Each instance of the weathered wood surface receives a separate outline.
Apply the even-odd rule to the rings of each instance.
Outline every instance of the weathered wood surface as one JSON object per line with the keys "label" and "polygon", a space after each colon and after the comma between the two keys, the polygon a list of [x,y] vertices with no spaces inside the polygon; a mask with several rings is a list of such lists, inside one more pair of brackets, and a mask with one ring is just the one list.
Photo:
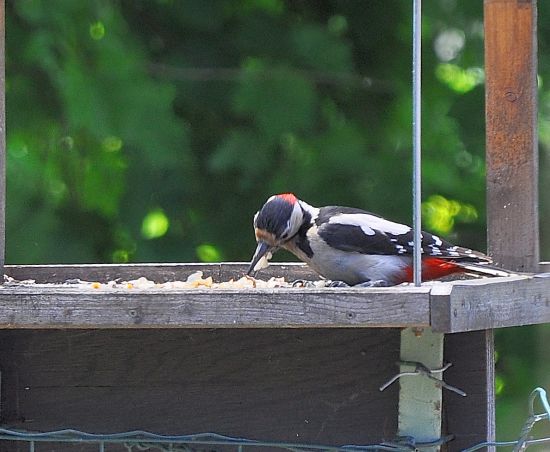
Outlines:
{"label": "weathered wood surface", "polygon": [[459,332],[533,324],[545,323],[550,322],[550,274],[549,277],[531,277],[517,276],[505,278],[495,278],[454,283],[435,286],[431,293],[431,324],[434,331],[445,332]]}
{"label": "weathered wood surface", "polygon": [[[91,432],[104,433],[141,429],[167,434],[185,434],[208,432],[255,439],[336,445],[377,443],[395,438],[397,425],[397,384],[380,393],[379,386],[398,371],[399,349],[399,331],[394,329],[376,329],[288,330],[254,329],[250,330],[85,330],[0,331],[0,362],[2,366],[2,398],[1,423],[10,427],[31,430],[50,430],[70,427]],[[28,446],[0,443],[1,451],[29,451]],[[37,445],[37,450],[64,450],[60,444],[48,447]],[[99,449],[73,445],[65,450],[78,451]],[[108,445],[107,450],[127,450]]]}
{"label": "weathered wood surface", "polygon": [[[249,268],[247,263],[238,263],[224,262],[222,263],[149,263],[127,264],[84,264],[62,265],[7,265],[4,271],[7,275],[17,280],[33,279],[38,283],[61,283],[71,279],[78,279],[89,281],[108,282],[116,279],[129,280],[145,277],[158,283],[179,280],[185,280],[188,276],[197,271],[202,271],[205,277],[211,276],[216,281],[224,281],[241,278]],[[319,276],[303,263],[282,263],[271,265],[257,274],[257,278],[266,280],[272,277],[284,277],[290,280],[297,279],[318,280]]]}
{"label": "weathered wood surface", "polygon": [[444,354],[444,362],[454,364],[443,374],[445,382],[466,392],[467,396],[463,397],[447,390],[443,390],[443,434],[455,434],[455,439],[447,445],[447,452],[460,451],[495,437],[494,368],[494,358],[493,329],[473,332],[450,334],[445,335]]}
{"label": "weathered wood surface", "polygon": [[484,0],[485,40],[487,189],[488,251],[498,264],[517,271],[535,271],[539,260],[538,197],[537,83],[537,42],[536,27],[537,15],[536,0]]}
{"label": "weathered wood surface", "polygon": [[[536,272],[539,260],[537,102],[537,9],[536,0],[484,0],[485,71],[486,79],[486,137],[488,252],[497,264],[512,270]],[[476,307],[472,292],[457,305],[452,302],[461,299],[460,290],[450,300],[455,306],[448,313],[448,323],[457,327],[459,315],[463,318],[462,327],[473,329],[483,326],[490,328],[526,322],[528,317],[534,320],[548,315],[548,308],[540,303],[539,297],[545,297],[544,293],[534,295],[533,299],[520,300],[515,292],[501,294],[512,298],[512,302],[485,303],[481,310]],[[479,359],[474,363],[485,377],[485,388],[481,387],[480,407],[484,409],[484,416],[479,418],[482,429],[474,439],[491,441],[495,440],[494,393],[494,339],[493,330],[486,330],[485,339],[468,336],[463,347],[487,359]],[[508,285],[506,290],[514,289]]]}
{"label": "weathered wood surface", "polygon": [[0,0],[0,275],[3,274],[3,270],[5,257],[5,192],[6,184],[6,139],[5,116],[5,0]]}
{"label": "weathered wood surface", "polygon": [[[550,278],[515,276],[506,278],[492,278],[437,283],[417,288],[410,285],[387,288],[358,289],[348,288],[294,288],[225,290],[203,289],[178,290],[168,289],[107,289],[75,288],[70,285],[36,286],[5,286],[0,289],[0,328],[208,328],[215,327],[232,328],[255,327],[293,328],[316,327],[383,327],[432,326],[437,332],[457,332],[499,327],[550,322]],[[240,274],[247,264],[152,264],[148,265],[60,266],[7,266],[9,274],[20,279],[32,278],[40,282],[61,281],[92,274],[95,279],[103,282],[117,278],[128,279],[144,276],[160,282],[181,279],[198,270],[219,280],[225,280]],[[289,280],[312,275],[306,267],[299,265],[279,264],[271,267],[263,276],[285,276]]]}
{"label": "weathered wood surface", "polygon": [[150,328],[275,327],[279,328],[298,327],[369,327],[427,326],[429,322],[429,288],[383,288],[370,290],[333,288],[321,289],[256,289],[234,290],[197,289],[181,290],[74,289],[66,286],[50,288],[6,287],[0,290],[0,328]]}

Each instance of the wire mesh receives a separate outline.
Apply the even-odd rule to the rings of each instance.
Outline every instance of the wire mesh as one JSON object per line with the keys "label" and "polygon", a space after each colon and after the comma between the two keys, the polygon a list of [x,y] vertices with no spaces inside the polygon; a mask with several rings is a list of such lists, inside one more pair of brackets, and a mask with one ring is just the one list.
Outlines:
{"label": "wire mesh", "polygon": [[[524,451],[528,446],[550,443],[550,437],[535,439],[529,439],[529,434],[536,423],[542,420],[550,420],[550,404],[548,400],[546,391],[538,386],[533,390],[529,396],[529,415],[524,424],[520,432],[518,440],[514,441],[488,442],[481,443],[464,450],[463,452],[471,452],[488,447],[508,447],[513,446],[513,452]],[[539,414],[535,413],[534,403],[538,399],[542,405],[544,412]]]}
{"label": "wire mesh", "polygon": [[129,451],[189,452],[196,451],[198,447],[208,446],[208,450],[216,450],[222,448],[226,450],[235,450],[239,452],[252,448],[261,448],[276,449],[300,452],[308,452],[325,451],[329,452],[344,451],[350,452],[371,451],[385,451],[404,452],[435,447],[451,440],[453,436],[448,436],[435,441],[419,443],[415,442],[413,438],[400,438],[395,441],[369,445],[350,445],[336,446],[286,442],[264,441],[226,436],[213,433],[205,433],[186,435],[162,435],[145,431],[132,431],[110,434],[95,434],[72,429],[67,429],[45,432],[33,432],[0,428],[0,441],[18,441],[28,443],[30,452],[34,452],[37,443],[81,443],[95,444],[100,452],[105,452],[108,445],[121,444]]}
{"label": "wire mesh", "polygon": [[[334,446],[317,444],[265,441],[227,436],[214,433],[204,433],[185,435],[163,435],[141,430],[107,434],[98,434],[69,429],[44,432],[35,432],[5,428],[0,428],[0,443],[4,441],[17,441],[27,443],[29,452],[35,452],[37,443],[66,443],[81,444],[86,443],[96,445],[99,452],[106,452],[108,445],[122,445],[130,452],[147,451],[170,452],[194,452],[201,447],[208,447],[208,450],[233,450],[241,452],[246,449],[259,448],[286,450],[296,452],[313,452],[322,451],[333,452],[388,451],[401,452],[420,451],[440,446],[452,440],[454,435],[448,435],[431,442],[417,442],[411,437],[398,438],[394,441],[368,445],[350,445]],[[550,420],[550,404],[545,390],[537,386],[529,396],[529,414],[521,429],[517,441],[505,441],[483,442],[463,450],[463,452],[471,452],[490,447],[513,447],[514,452],[525,451],[529,446],[550,443],[550,437],[534,439],[529,436],[535,424],[543,420]],[[543,413],[535,413],[535,403],[538,399],[543,408]]]}

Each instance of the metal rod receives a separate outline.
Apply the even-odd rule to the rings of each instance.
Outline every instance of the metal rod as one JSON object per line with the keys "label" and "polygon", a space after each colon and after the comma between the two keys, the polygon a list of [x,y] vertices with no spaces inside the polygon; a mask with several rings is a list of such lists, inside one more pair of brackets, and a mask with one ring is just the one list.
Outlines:
{"label": "metal rod", "polygon": [[421,260],[422,239],[421,232],[421,0],[413,0],[413,60],[412,64],[413,82],[413,240],[414,244],[413,249],[413,281],[415,286],[420,286],[422,281],[421,272],[422,263]]}

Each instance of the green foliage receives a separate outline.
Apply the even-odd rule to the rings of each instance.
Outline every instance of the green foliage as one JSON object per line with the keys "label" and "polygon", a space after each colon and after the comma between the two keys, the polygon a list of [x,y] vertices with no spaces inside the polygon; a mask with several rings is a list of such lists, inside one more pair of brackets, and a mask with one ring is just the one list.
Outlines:
{"label": "green foliage", "polygon": [[147,213],[142,222],[141,234],[144,238],[149,239],[154,239],[159,238],[165,235],[169,229],[170,223],[168,218],[162,209],[156,209]]}

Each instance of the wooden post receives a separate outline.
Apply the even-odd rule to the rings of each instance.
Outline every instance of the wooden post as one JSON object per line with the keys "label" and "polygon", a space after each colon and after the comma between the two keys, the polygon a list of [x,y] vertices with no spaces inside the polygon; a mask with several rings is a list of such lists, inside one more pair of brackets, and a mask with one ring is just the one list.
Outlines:
{"label": "wooden post", "polygon": [[536,0],[485,0],[484,6],[485,22],[486,117],[487,204],[488,218],[488,251],[498,265],[517,271],[538,271],[539,257],[538,192],[537,87],[537,9]]}
{"label": "wooden post", "polygon": [[537,50],[536,19],[537,15],[536,0],[485,0],[485,60],[486,82],[486,139],[488,234],[488,251],[498,265],[517,271],[537,271],[539,259],[538,196],[537,101]]}
{"label": "wooden post", "polygon": [[5,254],[5,185],[6,171],[5,167],[6,159],[5,157],[6,145],[5,110],[5,0],[0,0],[0,276],[3,281]]}
{"label": "wooden post", "polygon": [[[409,436],[420,442],[438,441],[441,436],[442,406],[442,389],[435,382],[422,375],[418,376],[405,376],[400,379],[398,429],[399,436]],[[401,339],[400,358],[402,362],[420,362],[430,369],[438,369],[442,367],[443,361],[443,348],[444,334],[433,333],[431,329],[406,328],[401,331]],[[405,372],[414,371],[414,366],[402,363],[400,371]],[[431,451],[439,450],[439,447],[435,446],[424,450]],[[440,378],[441,374],[436,374],[436,378]]]}
{"label": "wooden post", "polygon": [[462,397],[449,391],[443,391],[444,429],[445,434],[454,434],[456,438],[448,444],[448,452],[459,451],[485,441],[494,441],[495,437],[494,357],[494,341],[493,330],[484,330],[464,333],[446,334],[445,339],[444,362],[454,364],[444,373],[444,378],[447,383],[464,391],[468,396]]}

